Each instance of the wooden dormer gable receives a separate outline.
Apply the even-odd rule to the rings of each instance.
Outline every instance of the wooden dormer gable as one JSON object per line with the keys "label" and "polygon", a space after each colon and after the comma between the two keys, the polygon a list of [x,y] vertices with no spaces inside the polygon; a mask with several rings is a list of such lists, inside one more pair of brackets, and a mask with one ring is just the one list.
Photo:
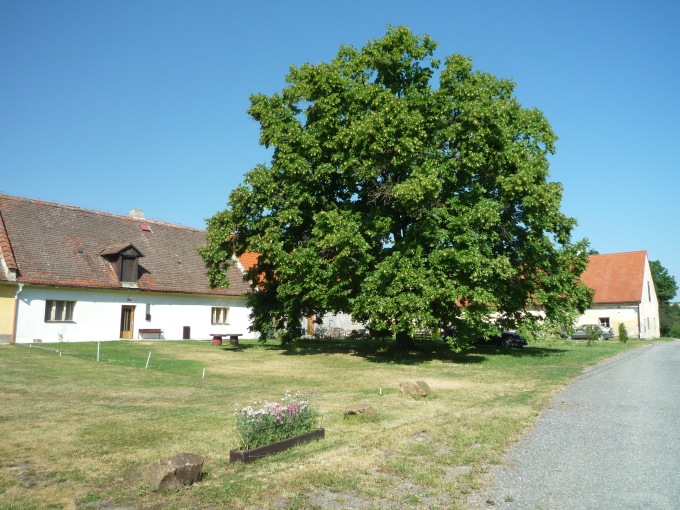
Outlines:
{"label": "wooden dormer gable", "polygon": [[110,262],[118,278],[121,283],[129,283],[136,284],[139,277],[139,258],[144,256],[132,243],[126,243],[108,247],[99,254]]}

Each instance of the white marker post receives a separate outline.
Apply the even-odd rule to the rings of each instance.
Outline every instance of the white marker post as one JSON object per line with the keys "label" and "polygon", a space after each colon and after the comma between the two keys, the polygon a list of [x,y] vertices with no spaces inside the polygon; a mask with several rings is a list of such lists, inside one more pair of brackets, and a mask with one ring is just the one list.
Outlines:
{"label": "white marker post", "polygon": [[149,364],[151,355],[151,351],[150,351],[148,356],[145,369],[148,369]]}
{"label": "white marker post", "polygon": [[203,367],[202,378],[205,379],[205,377],[206,369],[204,368]]}

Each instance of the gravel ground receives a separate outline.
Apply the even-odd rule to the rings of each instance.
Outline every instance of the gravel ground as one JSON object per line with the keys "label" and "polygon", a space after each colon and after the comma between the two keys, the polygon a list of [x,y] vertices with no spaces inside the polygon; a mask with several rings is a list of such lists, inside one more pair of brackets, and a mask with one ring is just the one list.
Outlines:
{"label": "gravel ground", "polygon": [[668,343],[654,344],[622,354],[587,370],[553,400],[552,404],[539,418],[534,429],[509,450],[503,466],[492,468],[485,482],[486,489],[472,495],[465,505],[471,509],[680,509],[680,340]]}

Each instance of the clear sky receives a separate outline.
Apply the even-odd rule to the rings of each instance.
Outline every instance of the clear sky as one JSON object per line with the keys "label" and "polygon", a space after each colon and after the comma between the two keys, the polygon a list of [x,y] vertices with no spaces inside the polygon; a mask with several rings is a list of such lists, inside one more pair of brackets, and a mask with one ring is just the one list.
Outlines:
{"label": "clear sky", "polygon": [[134,208],[145,210],[146,217],[204,229],[204,220],[226,206],[229,193],[253,166],[269,161],[269,153],[259,146],[259,125],[246,114],[250,94],[280,92],[289,66],[331,60],[342,43],[362,47],[367,40],[384,36],[387,24],[409,26],[417,35],[428,34],[439,43],[436,57],[457,53],[473,57],[474,68],[516,81],[516,95],[524,106],[542,109],[560,140],[551,162],[551,179],[564,184],[563,212],[579,220],[574,239],[587,238],[599,253],[647,250],[651,260],[660,260],[680,285],[680,127],[680,4],[677,0],[473,1],[346,0],[341,2],[305,1],[182,1],[0,0],[0,192],[122,214]]}

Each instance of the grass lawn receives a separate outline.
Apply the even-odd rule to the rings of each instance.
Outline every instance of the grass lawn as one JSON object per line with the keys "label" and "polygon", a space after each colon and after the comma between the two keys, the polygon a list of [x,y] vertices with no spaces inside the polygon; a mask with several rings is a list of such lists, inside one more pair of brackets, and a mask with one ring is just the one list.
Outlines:
{"label": "grass lawn", "polygon": [[[460,495],[475,490],[481,475],[491,464],[499,463],[508,444],[529,427],[551,396],[586,367],[602,359],[650,342],[595,342],[591,347],[580,341],[556,340],[515,350],[484,346],[458,355],[439,342],[423,341],[411,352],[398,352],[390,342],[342,339],[299,342],[287,347],[242,340],[240,345],[216,347],[207,342],[142,341],[101,343],[100,363],[96,363],[97,343],[44,344],[63,352],[18,345],[0,345],[0,509],[84,509],[101,510],[248,508],[458,508]],[[236,405],[280,398],[287,389],[317,391],[326,438],[247,465],[229,463],[229,450],[238,446],[233,412]],[[204,478],[198,485],[170,492],[153,492],[135,479],[135,473],[146,464],[180,452],[193,452],[205,457]],[[342,413],[346,405],[370,403],[379,414],[376,422],[345,421]],[[433,391],[425,400],[401,396],[398,383],[408,380],[424,380]]]}

